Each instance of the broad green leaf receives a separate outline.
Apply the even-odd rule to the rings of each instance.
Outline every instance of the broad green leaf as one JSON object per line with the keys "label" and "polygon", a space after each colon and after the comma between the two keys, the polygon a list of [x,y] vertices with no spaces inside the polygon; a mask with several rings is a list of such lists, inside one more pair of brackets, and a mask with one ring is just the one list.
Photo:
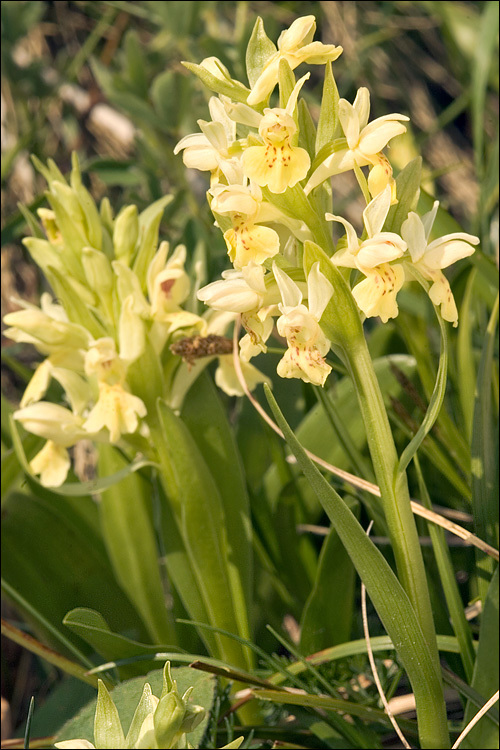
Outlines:
{"label": "broad green leaf", "polygon": [[100,612],[90,608],[78,607],[66,613],[62,623],[92,647],[92,650],[99,654],[104,658],[115,662],[130,659],[130,663],[121,668],[123,674],[128,677],[144,673],[144,661],[133,662],[133,657],[150,657],[151,661],[158,651],[175,651],[177,647],[170,645],[154,645],[142,643],[120,634],[111,630],[107,622]]}
{"label": "broad green leaf", "polygon": [[[357,474],[356,466],[350,461],[349,456],[336,434],[324,409],[318,404],[312,408],[304,418],[297,429],[297,436],[302,445],[316,455],[333,465]],[[335,402],[338,409],[339,420],[345,427],[349,426],[349,433],[356,449],[362,454],[366,449],[366,432],[353,384],[349,377],[343,377],[330,390],[327,397]],[[415,375],[415,359],[407,355],[391,355],[374,361],[375,372],[388,407],[391,399],[402,400],[404,395],[400,384],[395,377],[391,368],[393,364],[411,380]],[[276,467],[272,466],[265,476],[265,482],[270,501],[274,503],[278,495],[281,484]],[[308,509],[307,523],[315,523],[318,516],[318,502],[315,494],[310,491],[304,493]],[[380,500],[374,497],[370,507],[375,518],[380,517]],[[359,474],[363,478],[371,480],[371,475]]]}
{"label": "broad green leaf", "polygon": [[[166,605],[167,597],[161,582],[159,556],[152,520],[151,487],[136,472],[108,489],[101,497],[99,508],[103,538],[116,578],[136,608],[154,643],[176,643],[174,623]],[[121,470],[129,463],[111,445],[100,445],[99,450],[99,471],[106,477]]]}
{"label": "broad green leaf", "polygon": [[146,98],[148,89],[148,76],[144,56],[144,48],[139,38],[137,31],[132,28],[127,31],[124,40],[124,56],[126,67],[127,76],[132,86],[134,93],[141,97]]}
{"label": "broad green leaf", "polygon": [[278,548],[277,571],[282,582],[286,585],[296,604],[295,616],[299,618],[305,602],[309,596],[314,579],[315,570],[311,570],[310,553],[314,554],[313,561],[314,568],[316,568],[316,552],[310,547],[311,543],[307,536],[299,534],[297,527],[301,520],[299,506],[300,499],[297,495],[297,489],[294,485],[287,483],[280,494],[274,513],[275,536]]}
{"label": "broad green leaf", "polygon": [[398,203],[390,208],[384,227],[385,231],[399,233],[403,222],[407,219],[409,212],[416,209],[420,191],[420,186],[422,158],[418,157],[406,165],[396,178],[396,191]]}
{"label": "broad green leaf", "polygon": [[[64,639],[81,646],[81,642],[66,633],[60,624],[67,611],[77,606],[92,607],[109,613],[109,618],[113,628],[136,629],[136,633],[143,634],[142,625],[127,598],[115,580],[101,539],[96,531],[97,526],[89,518],[97,514],[97,508],[91,497],[67,498],[46,492],[43,498],[12,492],[5,503],[2,530],[2,572],[4,580],[12,592],[7,595],[23,613],[44,642],[72,657],[58,635],[62,634]],[[50,581],[50,598],[47,594],[47,581]],[[44,621],[49,623],[50,628],[44,627]]]}
{"label": "broad green leaf", "polygon": [[302,652],[310,654],[328,646],[348,641],[351,633],[355,588],[355,569],[334,528],[332,528],[323,543],[320,556],[316,581],[304,609],[300,626],[301,633],[300,646]]}
{"label": "broad green leaf", "polygon": [[[189,687],[193,687],[191,698],[193,703],[205,707],[207,715],[196,729],[188,735],[189,741],[194,748],[199,748],[207,726],[210,712],[214,701],[216,684],[214,676],[186,667],[174,668],[171,671],[173,679],[177,682],[179,692],[181,696]],[[111,692],[111,696],[117,708],[125,736],[128,731],[136,708],[142,695],[144,686],[146,682],[150,684],[153,694],[159,697],[162,691],[163,669],[158,669],[148,673],[145,677],[138,677],[124,682],[119,685]],[[72,719],[64,725],[57,735],[55,741],[71,740],[77,738],[87,739],[90,743],[94,741],[94,720],[96,705],[96,699],[94,699]]]}
{"label": "broad green leaf", "polygon": [[317,155],[323,147],[333,142],[335,137],[339,120],[338,115],[338,109],[339,95],[334,76],[333,75],[331,61],[325,65],[325,73],[321,103],[320,113],[318,122],[315,149]]}
{"label": "broad green leaf", "polygon": [[[155,443],[162,468],[161,478],[174,515],[205,607],[213,625],[237,633],[238,627],[230,581],[229,564],[230,552],[222,502],[214,480],[198,448],[187,427],[168,407],[164,402],[158,401],[158,410],[161,432]],[[240,648],[227,639],[219,638],[220,656],[238,666],[246,666],[246,660]],[[183,592],[178,592],[186,603]]]}
{"label": "broad green leaf", "polygon": [[[498,689],[498,666],[499,662],[498,629],[499,604],[498,571],[497,567],[488,589],[481,620],[481,626],[478,651],[471,687],[483,697],[485,703]],[[472,749],[477,748],[498,748],[498,728],[487,714],[476,725],[462,742],[462,747]],[[465,726],[477,712],[476,706],[469,702],[466,707],[464,719]]]}
{"label": "broad green leaf", "polygon": [[262,18],[258,17],[255,23],[246,51],[246,69],[249,82],[252,89],[261,73],[263,68],[268,60],[276,51],[276,47],[266,34]]}
{"label": "broad green leaf", "polygon": [[239,626],[239,634],[246,639],[250,636],[247,615],[251,610],[253,579],[252,527],[250,517],[249,501],[240,456],[218,393],[207,374],[203,373],[191,388],[188,396],[185,400],[181,417],[188,427],[217,485],[222,502],[227,533],[229,573]]}
{"label": "broad green leaf", "polygon": [[324,478],[307,456],[283,417],[269,389],[264,386],[267,397],[277,421],[302,470],[319,498],[365,586],[382,622],[393,642],[406,669],[416,697],[418,715],[424,715],[428,720],[432,711],[433,721],[420,721],[420,737],[423,746],[432,747],[436,741],[442,742],[445,729],[441,722],[444,712],[442,684],[413,608],[406,593],[383,556],[366,535],[364,531],[340,497]]}
{"label": "broad green leaf", "polygon": [[167,132],[174,131],[178,128],[187,108],[189,107],[190,89],[189,81],[183,76],[178,75],[174,70],[168,70],[159,74],[153,81],[150,92],[151,98],[158,116],[161,120],[162,124],[162,130]]}

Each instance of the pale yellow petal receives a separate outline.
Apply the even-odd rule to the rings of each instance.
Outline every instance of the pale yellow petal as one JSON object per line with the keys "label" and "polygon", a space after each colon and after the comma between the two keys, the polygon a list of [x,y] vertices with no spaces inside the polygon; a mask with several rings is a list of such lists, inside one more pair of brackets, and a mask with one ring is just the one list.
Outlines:
{"label": "pale yellow petal", "polygon": [[266,259],[275,256],[279,251],[279,236],[273,229],[259,225],[249,224],[242,224],[236,229],[230,229],[224,235],[228,250],[229,257],[237,269],[243,268],[251,262],[259,264],[263,263]]}
{"label": "pale yellow petal", "polygon": [[247,177],[254,181],[260,186],[268,186],[272,193],[283,193],[288,187],[292,187],[305,177],[310,165],[310,158],[307,152],[301,148],[292,148],[288,146],[279,147],[269,144],[261,147],[257,146],[248,148],[243,152],[242,159],[243,170]]}
{"label": "pale yellow petal", "polygon": [[368,317],[379,316],[384,323],[398,315],[396,296],[404,282],[404,269],[399,265],[391,266],[384,264],[368,275],[366,279],[355,286],[352,293],[361,311]]}
{"label": "pale yellow petal", "polygon": [[70,466],[70,460],[68,452],[64,447],[49,440],[42,449],[30,462],[30,467],[34,474],[40,475],[40,481],[43,486],[48,487],[58,487],[62,485],[66,479]]}
{"label": "pale yellow petal", "polygon": [[287,378],[298,378],[305,382],[323,386],[332,369],[325,361],[317,349],[296,346],[289,348],[278,364],[277,368],[277,372],[280,377]]}
{"label": "pale yellow petal", "polygon": [[407,120],[408,118],[401,115],[388,115],[390,116],[378,118],[364,128],[359,137],[358,150],[366,156],[374,155],[383,150],[390,140],[398,135],[406,132],[406,127],[400,122],[388,118],[394,117]]}
{"label": "pale yellow petal", "polygon": [[429,291],[429,297],[436,306],[440,306],[442,318],[445,320],[452,323],[454,327],[458,327],[458,312],[452,291],[448,281],[442,273],[438,272],[435,276],[434,282]]}

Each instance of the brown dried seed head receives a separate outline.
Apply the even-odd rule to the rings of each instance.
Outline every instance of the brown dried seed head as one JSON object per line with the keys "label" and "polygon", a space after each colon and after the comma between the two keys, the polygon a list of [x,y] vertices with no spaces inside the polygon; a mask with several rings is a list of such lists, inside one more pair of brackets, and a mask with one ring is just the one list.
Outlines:
{"label": "brown dried seed head", "polygon": [[233,342],[229,338],[213,334],[205,336],[198,335],[181,339],[170,346],[170,350],[174,355],[181,356],[183,360],[189,364],[193,364],[195,360],[205,357],[229,354],[233,351]]}

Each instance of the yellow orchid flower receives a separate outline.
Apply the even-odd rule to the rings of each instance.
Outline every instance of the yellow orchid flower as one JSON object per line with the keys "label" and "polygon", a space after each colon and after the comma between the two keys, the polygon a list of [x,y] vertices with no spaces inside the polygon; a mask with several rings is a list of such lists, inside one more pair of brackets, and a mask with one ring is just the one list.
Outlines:
{"label": "yellow orchid flower", "polygon": [[42,449],[30,462],[30,467],[34,474],[39,475],[41,484],[46,487],[58,487],[62,485],[66,479],[71,464],[68,452],[65,447],[48,440]]}
{"label": "yellow orchid flower", "polygon": [[338,222],[345,226],[348,246],[331,257],[334,264],[345,267],[356,268],[364,274],[366,278],[355,286],[352,293],[360,310],[368,317],[379,316],[383,322],[398,315],[396,297],[404,282],[405,276],[402,264],[390,265],[391,262],[403,256],[407,248],[406,242],[397,234],[390,232],[381,232],[391,204],[391,189],[389,185],[367,205],[363,213],[363,218],[368,238],[361,242],[358,238],[355,230],[351,224],[342,217],[327,213],[325,219]]}
{"label": "yellow orchid flower", "polygon": [[120,383],[110,385],[102,380],[99,384],[99,398],[83,425],[84,429],[91,433],[98,432],[104,428],[108,428],[110,442],[115,443],[119,441],[122,434],[134,433],[138,427],[138,418],[146,416],[147,410],[142,400],[126,391]]}
{"label": "yellow orchid flower", "polygon": [[288,349],[277,368],[278,375],[285,378],[301,378],[304,382],[323,386],[332,369],[323,359],[330,349],[330,342],[326,337],[318,323],[333,293],[333,287],[319,269],[319,262],[313,265],[307,278],[308,296],[308,306],[302,305],[302,292],[295,282],[273,263],[273,272],[281,293],[283,304],[278,305],[282,314],[277,323],[278,334],[287,338]]}
{"label": "yellow orchid flower", "polygon": [[228,186],[218,185],[210,191],[213,196],[211,206],[213,213],[229,216],[233,226],[224,233],[224,237],[228,250],[228,254],[236,269],[242,269],[252,261],[259,264],[278,253],[280,245],[278,233],[274,230],[258,224],[262,200],[262,195],[257,185],[250,187],[242,185],[234,185]]}
{"label": "yellow orchid flower", "polygon": [[329,45],[312,41],[316,27],[316,21],[314,16],[310,15],[295,20],[289,28],[281,33],[277,43],[278,49],[266,62],[247,99],[247,103],[252,106],[264,101],[272,91],[278,82],[280,61],[284,59],[288,62],[292,70],[303,62],[307,62],[311,64],[324,64],[329,61],[334,61],[339,57],[343,50],[341,46]]}
{"label": "yellow orchid flower", "polygon": [[202,132],[185,136],[177,144],[174,150],[174,155],[183,150],[183,161],[186,167],[211,172],[211,184],[217,184],[223,175],[229,184],[237,184],[242,182],[242,172],[239,157],[241,147],[236,138],[236,123],[228,116],[224,103],[224,97],[219,98],[211,97],[209,101],[209,109],[213,121],[208,122],[198,119],[198,124]]}
{"label": "yellow orchid flower", "polygon": [[407,116],[395,113],[382,116],[369,123],[370,95],[367,88],[363,87],[358,90],[354,105],[343,99],[339,100],[339,117],[346,139],[346,145],[332,154],[314,171],[305,187],[305,192],[308,193],[329,177],[353,169],[355,165],[360,166],[373,165],[374,174],[368,180],[372,196],[382,192],[389,183],[393,189],[392,176],[392,167],[381,152],[392,138],[407,131],[402,122],[410,120]]}
{"label": "yellow orchid flower", "polygon": [[455,233],[449,234],[428,243],[428,239],[435,219],[439,204],[437,200],[431,210],[421,218],[414,212],[410,212],[406,221],[402,223],[401,234],[407,243],[412,262],[416,269],[428,280],[433,282],[428,293],[432,302],[440,308],[443,319],[452,323],[455,328],[458,324],[458,313],[455,301],[448,281],[441,271],[456,261],[469,256],[475,251],[473,245],[479,244],[479,238],[466,233]]}
{"label": "yellow orchid flower", "polygon": [[264,142],[263,146],[252,146],[244,150],[241,159],[243,170],[246,176],[261,186],[268,186],[270,191],[274,193],[283,193],[288,187],[292,187],[306,177],[310,164],[310,157],[305,149],[292,145],[292,140],[297,131],[297,126],[293,118],[293,114],[300,89],[305,81],[309,78],[308,74],[298,81],[288,101],[286,109],[277,108],[264,110],[264,114],[259,123],[259,134]]}

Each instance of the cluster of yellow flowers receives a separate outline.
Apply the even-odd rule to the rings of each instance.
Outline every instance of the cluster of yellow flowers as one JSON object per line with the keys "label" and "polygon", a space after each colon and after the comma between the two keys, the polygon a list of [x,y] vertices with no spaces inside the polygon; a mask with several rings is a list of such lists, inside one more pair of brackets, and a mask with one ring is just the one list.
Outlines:
{"label": "cluster of yellow flowers", "polygon": [[[392,138],[405,132],[406,115],[389,114],[369,122],[370,102],[368,89],[360,88],[353,104],[343,99],[333,102],[338,124],[332,131],[332,143],[311,145],[299,127],[301,118],[299,94],[310,74],[296,81],[292,71],[303,62],[329,65],[340,56],[343,48],[312,41],[316,25],[313,15],[297,19],[280,37],[276,47],[266,36],[259,18],[247,51],[247,68],[251,90],[234,80],[218,58],[208,58],[198,66],[188,65],[208,87],[220,94],[208,102],[212,121],[199,121],[200,133],[185,136],[177,145],[176,152],[182,151],[185,166],[211,172],[208,199],[217,224],[221,228],[234,269],[223,273],[223,278],[199,290],[198,297],[214,310],[240,313],[247,333],[240,342],[241,358],[247,362],[265,349],[277,315],[277,332],[286,339],[289,348],[277,366],[281,377],[294,377],[322,386],[331,370],[324,358],[331,345],[320,328],[320,319],[335,290],[316,265],[306,275],[300,261],[303,242],[315,239],[315,193],[334,175],[368,166],[367,190],[371,198],[363,214],[365,232],[360,240],[353,226],[343,217],[323,211],[322,221],[340,222],[346,230],[346,240],[330,261],[337,266],[355,269],[365,277],[352,290],[360,311],[367,317],[378,316],[384,322],[398,314],[397,294],[414,269],[432,284],[429,293],[445,320],[457,325],[458,315],[451,289],[441,269],[472,253],[479,239],[461,232],[428,242],[438,205],[422,218],[411,211],[397,234],[383,230],[390,206],[398,202],[390,163],[382,151]],[[271,94],[279,83],[280,107],[268,107]]]}
{"label": "cluster of yellow flowers", "polygon": [[[82,183],[78,162],[75,154],[69,185],[54,163],[38,166],[48,181],[51,209],[41,208],[38,213],[44,228],[35,227],[36,236],[24,239],[24,244],[44,273],[59,301],[55,302],[49,293],[42,294],[40,308],[17,299],[21,309],[5,315],[5,336],[17,342],[30,343],[45,357],[29,382],[14,416],[28,431],[48,441],[29,464],[44,486],[60,486],[66,479],[71,463],[68,449],[84,438],[116,444],[125,436],[148,436],[147,414],[154,411],[157,397],[165,398],[173,408],[179,408],[190,385],[212,357],[186,363],[169,351],[177,340],[198,335],[216,338],[223,336],[236,315],[211,311],[201,316],[186,309],[191,292],[191,279],[185,269],[186,248],[180,245],[170,255],[167,241],[157,246],[159,224],[168,198],[158,201],[139,215],[136,206],[127,206],[114,218],[106,198],[98,209]],[[231,352],[219,355],[216,383],[229,394],[241,394]],[[54,380],[63,388],[68,407],[42,400]],[[251,388],[266,378],[250,364],[242,363]]]}

